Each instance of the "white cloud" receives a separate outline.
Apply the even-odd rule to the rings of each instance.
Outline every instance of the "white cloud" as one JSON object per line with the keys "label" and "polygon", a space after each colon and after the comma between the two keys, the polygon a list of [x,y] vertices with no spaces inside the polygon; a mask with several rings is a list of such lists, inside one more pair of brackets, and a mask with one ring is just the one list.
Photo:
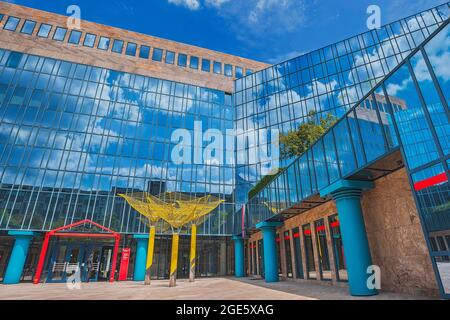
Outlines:
{"label": "white cloud", "polygon": [[200,7],[200,1],[198,0],[168,0],[169,3],[179,6],[183,6],[189,9],[190,10],[198,10]]}
{"label": "white cloud", "polygon": [[213,6],[211,7],[219,8],[223,5],[231,1],[232,0],[205,0],[205,4],[208,6]]}

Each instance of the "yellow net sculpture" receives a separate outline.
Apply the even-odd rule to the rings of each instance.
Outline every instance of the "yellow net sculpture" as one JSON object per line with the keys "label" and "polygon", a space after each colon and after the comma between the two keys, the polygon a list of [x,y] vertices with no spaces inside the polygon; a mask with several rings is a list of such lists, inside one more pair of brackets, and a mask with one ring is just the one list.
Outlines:
{"label": "yellow net sculpture", "polygon": [[170,287],[176,286],[176,280],[178,256],[179,235],[182,227],[190,223],[191,227],[190,269],[190,282],[194,281],[195,275],[196,244],[197,224],[199,219],[207,215],[217,208],[223,201],[209,195],[205,197],[193,199],[189,199],[187,195],[178,193],[167,193],[156,197],[150,195],[148,199],[150,208],[158,212],[159,216],[171,226],[173,234],[170,273]]}
{"label": "yellow net sculpture", "polygon": [[[217,208],[224,201],[210,195],[200,198],[191,199],[188,195],[181,193],[163,193],[156,197],[147,193],[140,192],[129,195],[120,195],[137,211],[148,219],[150,226],[149,249],[147,259],[146,283],[150,283],[150,279],[147,280],[147,273],[149,278],[154,246],[155,228],[156,223],[161,219],[170,225],[173,234],[170,273],[170,287],[176,286],[176,280],[178,256],[179,235],[183,227],[189,224],[191,225],[190,271],[190,282],[194,281],[195,275],[196,243],[197,225],[201,218],[205,217]],[[151,256],[149,265],[149,256]]]}
{"label": "yellow net sculpture", "polygon": [[138,193],[134,193],[130,195],[120,194],[118,195],[126,200],[129,205],[147,219],[149,227],[149,235],[146,265],[145,282],[146,286],[151,284],[151,268],[153,263],[154,247],[156,231],[156,225],[160,218],[156,211],[152,210],[148,202],[148,196],[150,195],[144,192],[140,192]]}

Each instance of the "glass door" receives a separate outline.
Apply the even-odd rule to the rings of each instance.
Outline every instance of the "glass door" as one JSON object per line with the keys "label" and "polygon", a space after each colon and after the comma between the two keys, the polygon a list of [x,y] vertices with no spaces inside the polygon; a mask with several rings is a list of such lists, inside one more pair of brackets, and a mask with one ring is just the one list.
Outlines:
{"label": "glass door", "polygon": [[66,262],[67,248],[67,244],[59,244],[57,243],[54,247],[52,256],[50,262],[47,278],[47,282],[64,282],[66,270]]}
{"label": "glass door", "polygon": [[75,276],[76,277],[77,272],[80,276],[80,282],[81,280],[81,274],[82,270],[81,268],[84,251],[84,247],[81,245],[71,245],[67,247],[65,262],[66,260],[65,276],[63,272],[64,281],[67,281],[67,279]]}
{"label": "glass door", "polygon": [[113,248],[112,246],[106,246],[102,248],[99,263],[99,269],[97,273],[97,281],[108,281],[109,279],[111,268],[112,266]]}
{"label": "glass door", "polygon": [[87,247],[84,253],[84,258],[82,264],[82,282],[89,282],[93,281],[94,282],[98,281],[100,268],[100,262],[102,250],[102,247],[98,245],[92,245]]}

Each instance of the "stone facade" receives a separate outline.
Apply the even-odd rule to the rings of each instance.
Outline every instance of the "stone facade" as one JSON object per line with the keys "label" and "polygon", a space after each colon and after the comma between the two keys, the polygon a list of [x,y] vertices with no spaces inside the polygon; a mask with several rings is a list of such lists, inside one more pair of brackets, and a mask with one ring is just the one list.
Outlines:
{"label": "stone facade", "polygon": [[[241,67],[245,69],[260,70],[269,66],[267,64],[214,51],[142,34],[81,20],[81,27],[82,37],[79,45],[74,45],[67,43],[68,34],[64,42],[52,40],[56,27],[67,27],[68,17],[8,3],[0,2],[0,13],[22,19],[15,33],[2,29],[7,17],[0,23],[0,48],[74,62],[152,77],[160,78],[219,90],[231,93],[234,89],[234,78],[212,73],[212,67],[210,72],[205,72],[187,67],[180,67],[176,65],[178,53],[200,57],[199,65],[202,57],[210,60]],[[156,62],[151,59],[144,59],[111,52],[112,42],[108,51],[99,50],[97,47],[100,35],[114,39],[124,40],[125,45],[129,42],[147,46],[175,52],[175,64],[171,65],[163,62]],[[32,35],[19,33],[26,18],[38,22]],[[43,38],[36,36],[40,23],[46,23],[53,26],[48,38]],[[86,33],[95,34],[97,37],[93,48],[82,46]]]}
{"label": "stone facade", "polygon": [[[439,297],[438,287],[420,222],[419,217],[405,169],[401,169],[376,181],[374,189],[364,192],[361,200],[369,243],[374,264],[381,268],[382,284],[381,291],[403,293],[434,297]],[[284,225],[277,230],[282,240],[285,230],[290,232],[291,255],[294,277],[298,281],[312,281],[326,285],[347,286],[347,282],[339,282],[336,276],[335,260],[328,217],[338,213],[334,201],[330,201],[322,205],[285,221]],[[297,279],[295,263],[292,229],[308,224],[311,225],[313,243],[316,244],[314,222],[325,217],[327,241],[332,277],[332,281],[322,281],[320,272],[317,273],[317,280],[303,280]],[[281,250],[280,258],[283,278],[287,278],[286,262],[286,254]],[[299,236],[302,250],[303,274],[307,275],[303,237]],[[254,244],[263,237],[259,231],[250,237],[249,242]],[[314,244],[315,267],[319,270],[317,246]],[[257,269],[253,267],[253,275]]]}

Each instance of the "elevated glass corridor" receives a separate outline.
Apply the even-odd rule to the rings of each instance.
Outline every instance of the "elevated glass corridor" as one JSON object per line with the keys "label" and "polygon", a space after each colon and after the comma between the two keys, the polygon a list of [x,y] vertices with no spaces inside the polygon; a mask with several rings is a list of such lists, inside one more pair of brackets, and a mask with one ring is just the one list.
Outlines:
{"label": "elevated glass corridor", "polygon": [[439,238],[450,237],[450,112],[449,108],[450,96],[450,77],[448,71],[450,64],[450,18],[444,23],[347,113],[320,139],[306,152],[298,158],[261,191],[247,203],[247,225],[249,229],[259,228],[265,223],[275,223],[309,210],[331,199],[331,193],[336,200],[335,186],[350,181],[373,181],[406,165],[428,244],[437,274],[441,276],[438,282],[443,295],[448,297],[450,293],[450,282],[444,281],[448,276],[450,249],[440,245]]}

